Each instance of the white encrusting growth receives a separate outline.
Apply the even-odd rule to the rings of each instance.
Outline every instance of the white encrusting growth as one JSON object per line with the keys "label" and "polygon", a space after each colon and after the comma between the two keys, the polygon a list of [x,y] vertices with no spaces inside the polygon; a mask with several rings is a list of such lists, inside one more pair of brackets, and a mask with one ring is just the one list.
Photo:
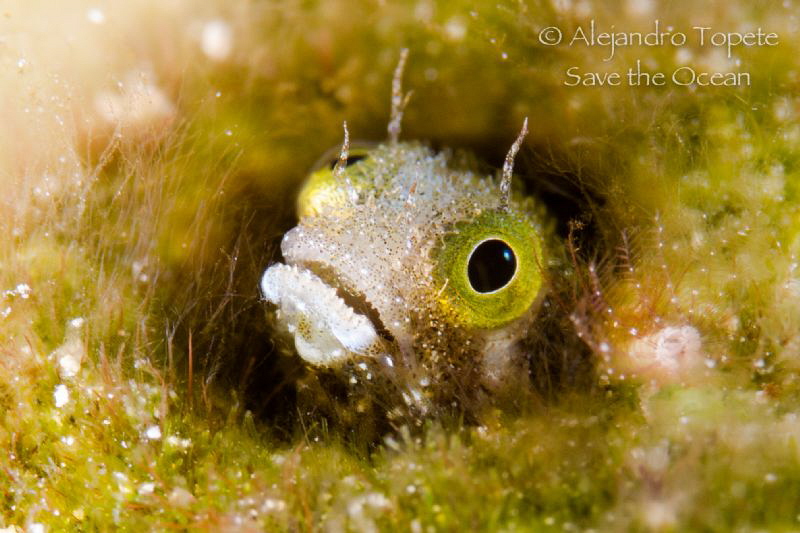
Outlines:
{"label": "white encrusting growth", "polygon": [[57,361],[59,374],[64,379],[74,378],[79,373],[82,362],[86,356],[86,350],[82,335],[82,327],[84,323],[84,319],[79,317],[69,321],[65,341],[52,353],[52,357]]}
{"label": "white encrusting growth", "polygon": [[6,290],[0,293],[0,297],[4,298],[15,297],[19,297],[23,299],[28,299],[31,293],[31,288],[28,284],[24,283],[20,283],[13,289]]}
{"label": "white encrusting growth", "polygon": [[64,384],[60,384],[55,387],[54,394],[54,402],[56,408],[60,408],[66,405],[69,401],[70,396],[68,388]]}
{"label": "white encrusting growth", "polygon": [[379,341],[375,328],[367,317],[355,312],[336,294],[336,290],[310,271],[294,266],[276,264],[267,269],[262,279],[261,286],[265,299],[277,305],[281,319],[295,338],[295,345],[300,356],[311,364],[327,366],[349,358],[354,354],[364,354]]}
{"label": "white encrusting growth", "polygon": [[149,440],[158,440],[162,438],[162,433],[160,427],[156,425],[148,427],[145,433],[145,437]]}
{"label": "white encrusting growth", "polygon": [[636,362],[638,371],[650,377],[658,383],[669,383],[685,379],[702,370],[706,363],[702,350],[702,343],[699,331],[691,326],[667,326],[652,334],[635,341],[629,350],[632,360]]}

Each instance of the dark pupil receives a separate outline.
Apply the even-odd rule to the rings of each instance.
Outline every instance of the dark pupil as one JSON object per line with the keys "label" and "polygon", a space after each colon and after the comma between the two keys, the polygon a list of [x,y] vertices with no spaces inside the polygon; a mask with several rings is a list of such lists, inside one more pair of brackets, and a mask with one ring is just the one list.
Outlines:
{"label": "dark pupil", "polygon": [[[347,160],[346,167],[348,167],[366,158],[366,155],[350,155]],[[330,169],[333,170],[338,162],[338,158],[330,161]]]}
{"label": "dark pupil", "polygon": [[472,252],[468,264],[468,278],[473,289],[481,294],[495,291],[507,285],[514,275],[516,270],[516,258],[511,248],[504,241],[492,239],[483,242]]}

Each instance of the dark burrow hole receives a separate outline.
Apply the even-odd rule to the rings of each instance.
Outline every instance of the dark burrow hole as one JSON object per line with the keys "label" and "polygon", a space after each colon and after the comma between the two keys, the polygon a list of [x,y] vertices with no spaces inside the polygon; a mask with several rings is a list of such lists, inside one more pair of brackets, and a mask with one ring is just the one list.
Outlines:
{"label": "dark burrow hole", "polygon": [[[174,332],[173,341],[187,356],[191,338],[194,402],[205,404],[207,408],[230,406],[230,399],[235,396],[241,408],[251,411],[278,438],[290,439],[300,431],[300,418],[313,414],[307,410],[301,413],[298,402],[298,382],[307,372],[297,355],[285,355],[292,347],[273,329],[267,305],[261,300],[259,282],[267,266],[280,258],[280,243],[283,233],[295,225],[294,204],[297,190],[267,193],[256,185],[261,177],[239,175],[236,182],[243,184],[238,191],[228,194],[213,224],[226,228],[227,242],[211,259],[189,262],[183,270],[171,273],[170,287],[179,287],[165,296],[165,313]],[[587,257],[602,252],[595,216],[604,200],[577,175],[557,171],[533,153],[523,150],[517,159],[516,172],[522,179],[526,191],[544,203],[555,222],[557,254],[563,254],[564,264],[552,269],[548,282],[552,288],[542,305],[535,332],[525,342],[531,368],[531,384],[543,398],[556,399],[560,390],[593,387],[591,356],[588,348],[578,339],[568,318],[570,305],[568,281],[562,280],[564,269],[571,269],[563,249],[571,221],[580,220],[584,224],[576,247]],[[508,146],[487,143],[464,146],[487,164],[485,172],[493,172],[490,162],[501,165]],[[341,387],[330,387],[331,400],[346,403],[348,391]],[[176,373],[188,377],[188,356],[176,364]],[[319,380],[329,379],[321,372]],[[336,423],[328,419],[323,424]]]}

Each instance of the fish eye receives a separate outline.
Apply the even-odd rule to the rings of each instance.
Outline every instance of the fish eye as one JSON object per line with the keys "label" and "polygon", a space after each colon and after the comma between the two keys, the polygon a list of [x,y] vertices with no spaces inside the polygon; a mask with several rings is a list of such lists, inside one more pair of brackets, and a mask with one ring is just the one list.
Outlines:
{"label": "fish eye", "polygon": [[[348,167],[366,158],[368,154],[353,154],[348,157],[345,167]],[[330,161],[328,166],[330,170],[334,169],[339,159],[337,158]]]}
{"label": "fish eye", "polygon": [[[337,162],[340,148],[328,150],[317,162],[298,195],[297,208],[298,216],[302,217],[320,213],[323,208],[344,204],[348,201],[340,180],[335,179],[333,172]],[[357,190],[369,185],[370,179],[367,167],[371,152],[367,143],[358,143],[351,147],[346,167],[351,185]],[[350,168],[363,161],[363,164],[354,168]]]}
{"label": "fish eye", "polygon": [[456,223],[444,236],[432,253],[434,264],[433,288],[440,309],[455,323],[468,328],[490,330],[504,326],[528,313],[538,300],[543,283],[543,243],[537,226],[526,215],[498,210],[486,210],[474,218]]}
{"label": "fish eye", "polygon": [[[349,167],[361,161],[369,158],[370,152],[377,146],[373,143],[361,141],[354,141],[350,146],[348,158],[346,167]],[[323,170],[329,172],[333,170],[337,163],[341,149],[340,145],[332,147],[324,152],[321,157],[319,157],[311,168],[313,173]]]}
{"label": "fish eye", "polygon": [[502,327],[521,317],[533,308],[538,299],[543,282],[542,240],[537,225],[523,214],[491,209],[486,210],[474,217],[457,223],[447,231],[430,256],[434,262],[433,288],[436,292],[436,300],[441,310],[455,323],[467,328],[490,330]]}
{"label": "fish eye", "polygon": [[467,270],[469,283],[476,292],[484,294],[494,292],[503,288],[511,281],[516,273],[517,265],[516,257],[512,249],[505,241],[498,239],[488,239],[478,244],[469,257]]}

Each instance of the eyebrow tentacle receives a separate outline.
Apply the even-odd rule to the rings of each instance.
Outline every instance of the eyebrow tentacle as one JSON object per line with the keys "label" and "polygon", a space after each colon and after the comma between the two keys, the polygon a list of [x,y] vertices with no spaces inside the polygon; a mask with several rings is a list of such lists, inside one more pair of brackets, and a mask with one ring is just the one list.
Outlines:
{"label": "eyebrow tentacle", "polygon": [[521,131],[512,145],[506,156],[502,172],[502,176],[500,184],[501,209],[508,212],[511,198],[511,189],[514,161],[516,155],[528,131],[527,127],[529,118],[525,117]]}
{"label": "eyebrow tentacle", "polygon": [[392,82],[391,109],[390,121],[388,127],[389,139],[392,144],[397,143],[400,133],[403,114],[405,108],[411,96],[411,91],[405,94],[402,91],[402,79],[405,66],[409,51],[407,48],[401,50],[399,61],[395,70]]}

